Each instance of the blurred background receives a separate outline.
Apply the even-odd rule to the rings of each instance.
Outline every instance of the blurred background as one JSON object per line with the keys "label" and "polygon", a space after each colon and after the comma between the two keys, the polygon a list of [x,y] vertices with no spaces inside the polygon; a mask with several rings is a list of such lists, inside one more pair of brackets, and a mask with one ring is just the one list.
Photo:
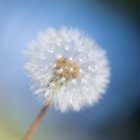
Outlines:
{"label": "blurred background", "polygon": [[23,68],[26,61],[22,51],[27,49],[27,43],[36,38],[37,34],[51,26],[58,28],[64,25],[82,30],[87,35],[96,39],[97,43],[103,47],[107,51],[107,55],[110,62],[111,70],[111,82],[106,93],[100,101],[100,102],[93,107],[86,108],[79,112],[75,112],[71,111],[63,114],[51,108],[47,111],[36,132],[33,136],[32,140],[140,140],[140,0],[74,0],[49,0],[51,1],[43,0],[18,1],[14,0],[0,0],[0,140],[21,140],[38,113],[42,106],[38,101],[30,89],[30,80]]}

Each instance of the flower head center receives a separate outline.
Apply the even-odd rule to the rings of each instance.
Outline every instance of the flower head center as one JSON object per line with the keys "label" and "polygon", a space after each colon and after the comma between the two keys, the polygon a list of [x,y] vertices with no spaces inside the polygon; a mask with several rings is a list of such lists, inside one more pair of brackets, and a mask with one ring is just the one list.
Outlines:
{"label": "flower head center", "polygon": [[78,77],[79,69],[78,65],[73,61],[71,60],[69,60],[63,56],[61,57],[56,59],[55,62],[54,73],[60,76],[65,78],[66,80],[71,79],[76,79]]}

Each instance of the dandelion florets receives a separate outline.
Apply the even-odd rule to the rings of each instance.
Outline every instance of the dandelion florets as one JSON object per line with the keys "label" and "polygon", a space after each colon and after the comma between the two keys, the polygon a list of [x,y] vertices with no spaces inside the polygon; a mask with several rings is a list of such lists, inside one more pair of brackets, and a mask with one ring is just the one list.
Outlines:
{"label": "dandelion florets", "polygon": [[64,112],[70,109],[76,110],[77,111],[86,106],[92,105],[98,101],[103,93],[105,93],[106,88],[109,82],[109,78],[110,74],[108,60],[107,60],[105,51],[98,46],[93,39],[84,36],[79,30],[75,29],[68,29],[67,27],[63,27],[58,30],[54,28],[49,28],[45,33],[40,33],[37,40],[30,43],[28,52],[27,50],[28,61],[25,66],[26,69],[30,74],[33,80],[32,88],[34,91],[34,93],[40,95],[43,102],[45,103],[49,101],[55,106],[55,108],[60,110]]}
{"label": "dandelion florets", "polygon": [[57,59],[56,58],[55,63],[54,74],[56,74],[60,76],[60,77],[64,77],[66,80],[73,79],[74,77],[74,79],[78,77],[78,74],[79,70],[78,65],[74,62],[70,60],[70,61],[66,59],[68,58],[62,57],[61,57]]}

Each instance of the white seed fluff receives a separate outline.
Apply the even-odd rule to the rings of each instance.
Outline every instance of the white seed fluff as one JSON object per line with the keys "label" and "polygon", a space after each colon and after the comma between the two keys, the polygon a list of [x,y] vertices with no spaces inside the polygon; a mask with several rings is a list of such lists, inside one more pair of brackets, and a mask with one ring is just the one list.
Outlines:
{"label": "white seed fluff", "polygon": [[[28,60],[25,65],[25,69],[29,72],[33,80],[32,88],[35,94],[41,95],[43,102],[51,101],[51,104],[55,106],[55,108],[60,110],[62,112],[68,111],[69,109],[77,111],[84,107],[95,104],[99,100],[101,96],[105,91],[109,82],[110,71],[109,66],[108,60],[107,60],[105,51],[97,45],[95,41],[89,37],[85,37],[79,30],[63,27],[58,30],[54,28],[50,28],[44,32],[39,34],[37,40],[33,41],[29,44],[29,48],[26,53]],[[72,61],[76,63],[79,69],[78,76],[77,78],[73,78],[65,79],[67,78],[59,75],[59,74],[63,73],[64,69],[58,69],[55,73],[53,72],[56,65],[54,61],[62,57],[66,57],[68,61]],[[70,72],[74,71],[73,67],[70,67]]]}

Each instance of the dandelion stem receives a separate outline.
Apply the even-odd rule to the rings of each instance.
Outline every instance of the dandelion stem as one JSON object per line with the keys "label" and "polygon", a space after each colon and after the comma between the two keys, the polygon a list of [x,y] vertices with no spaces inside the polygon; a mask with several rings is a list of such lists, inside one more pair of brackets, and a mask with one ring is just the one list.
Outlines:
{"label": "dandelion stem", "polygon": [[43,108],[42,108],[40,112],[33,123],[30,128],[27,132],[24,138],[22,139],[25,140],[30,140],[33,133],[37,127],[39,123],[46,111],[49,106],[49,103],[45,104]]}

